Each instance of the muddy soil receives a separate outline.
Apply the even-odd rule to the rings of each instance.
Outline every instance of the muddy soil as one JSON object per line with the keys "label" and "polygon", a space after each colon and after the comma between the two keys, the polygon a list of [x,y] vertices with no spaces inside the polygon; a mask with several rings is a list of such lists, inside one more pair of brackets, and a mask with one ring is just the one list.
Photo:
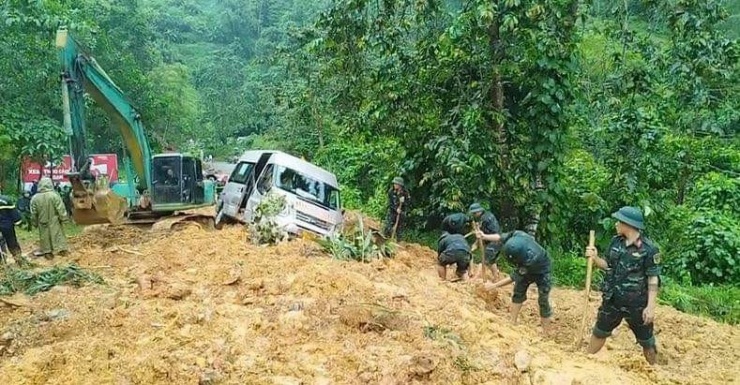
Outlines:
{"label": "muddy soil", "polygon": [[[434,270],[435,252],[419,245],[403,244],[395,259],[366,263],[335,261],[324,255],[316,244],[304,239],[273,247],[254,246],[246,241],[246,231],[236,226],[218,232],[190,226],[169,234],[152,234],[140,229],[108,227],[90,230],[71,241],[75,251],[65,258],[40,264],[74,262],[101,275],[107,283],[77,288],[62,286],[30,298],[18,295],[0,303],[0,384],[620,384],[740,384],[740,329],[659,306],[655,328],[660,349],[660,365],[648,367],[626,324],[621,326],[602,352],[594,356],[584,355],[585,341],[600,300],[596,292],[586,306],[583,292],[555,289],[551,295],[555,312],[553,337],[540,337],[535,288],[531,288],[519,325],[511,326],[506,319],[511,287],[494,294],[483,289],[481,283],[440,283]],[[585,305],[588,327],[581,327]]]}

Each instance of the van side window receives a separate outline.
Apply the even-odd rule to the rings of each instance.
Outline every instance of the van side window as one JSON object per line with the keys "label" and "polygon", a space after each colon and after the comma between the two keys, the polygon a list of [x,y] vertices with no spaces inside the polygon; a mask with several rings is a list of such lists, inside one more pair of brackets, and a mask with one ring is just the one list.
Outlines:
{"label": "van side window", "polygon": [[246,184],[249,176],[252,171],[254,164],[246,162],[241,162],[236,166],[229,179],[229,182],[237,183],[242,184]]}
{"label": "van side window", "polygon": [[272,186],[273,182],[274,165],[271,164],[266,166],[264,170],[261,178],[257,185],[258,191],[263,194],[270,190]]}

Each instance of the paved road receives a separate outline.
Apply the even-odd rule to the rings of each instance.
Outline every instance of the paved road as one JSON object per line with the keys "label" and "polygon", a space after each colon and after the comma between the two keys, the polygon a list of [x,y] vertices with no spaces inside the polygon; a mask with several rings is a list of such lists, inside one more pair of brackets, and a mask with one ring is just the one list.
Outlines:
{"label": "paved road", "polygon": [[230,175],[233,170],[235,166],[236,165],[231,163],[225,162],[215,161],[210,163],[206,163],[205,168],[206,166],[206,170],[210,170],[213,169],[220,172],[225,174]]}

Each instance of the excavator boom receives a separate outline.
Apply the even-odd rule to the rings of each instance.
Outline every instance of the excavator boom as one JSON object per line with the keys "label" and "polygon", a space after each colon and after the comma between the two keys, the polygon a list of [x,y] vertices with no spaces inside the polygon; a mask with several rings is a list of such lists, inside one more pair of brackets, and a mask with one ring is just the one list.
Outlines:
{"label": "excavator boom", "polygon": [[[61,65],[61,80],[65,129],[69,137],[74,171],[68,175],[72,187],[73,217],[78,224],[127,223],[153,222],[164,216],[170,216],[176,212],[210,206],[215,200],[215,190],[210,181],[203,182],[200,159],[180,154],[153,155],[145,134],[145,128],[140,115],[121,90],[98,64],[95,59],[83,50],[83,46],[71,36],[65,27],[57,30],[56,45]],[[123,138],[126,152],[125,162],[129,171],[126,182],[115,185],[116,192],[111,190],[107,176],[91,176],[89,154],[87,149],[84,117],[85,107],[85,94],[89,95],[107,114]],[[177,173],[164,181],[162,176],[164,171]],[[153,170],[153,158],[158,164],[156,176]]]}

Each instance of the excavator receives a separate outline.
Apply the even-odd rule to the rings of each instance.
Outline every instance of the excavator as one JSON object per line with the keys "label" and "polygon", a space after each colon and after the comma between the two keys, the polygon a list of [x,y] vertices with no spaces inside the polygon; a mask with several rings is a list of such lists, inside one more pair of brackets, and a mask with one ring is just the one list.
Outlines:
{"label": "excavator", "polygon": [[[215,186],[212,180],[204,178],[202,160],[197,156],[172,152],[153,155],[147,138],[141,115],[91,55],[85,52],[82,45],[73,38],[65,26],[57,30],[55,43],[61,65],[61,83],[64,127],[68,135],[72,162],[72,171],[67,176],[71,184],[71,193],[73,218],[77,224],[85,225],[104,224],[152,224],[155,229],[168,229],[181,221],[213,223],[214,216],[206,213],[213,210],[198,210],[215,204]],[[111,185],[108,176],[96,172],[87,148],[84,116],[86,102],[85,95],[89,95],[107,114],[123,138],[125,180]]]}

